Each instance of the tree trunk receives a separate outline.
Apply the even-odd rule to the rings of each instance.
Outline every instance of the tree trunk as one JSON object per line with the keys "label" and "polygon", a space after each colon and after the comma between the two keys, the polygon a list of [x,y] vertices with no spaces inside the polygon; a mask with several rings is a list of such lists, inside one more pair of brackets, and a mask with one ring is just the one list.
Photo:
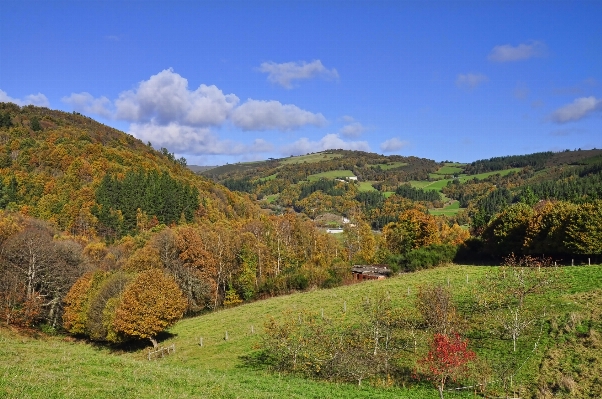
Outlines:
{"label": "tree trunk", "polygon": [[440,395],[440,399],[444,399],[443,392],[443,386],[439,386],[438,389]]}

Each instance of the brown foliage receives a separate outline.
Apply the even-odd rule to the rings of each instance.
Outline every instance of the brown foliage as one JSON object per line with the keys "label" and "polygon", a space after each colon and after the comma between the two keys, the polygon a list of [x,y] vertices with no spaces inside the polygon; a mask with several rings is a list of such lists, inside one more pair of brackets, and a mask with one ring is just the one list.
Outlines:
{"label": "brown foliage", "polygon": [[121,301],[115,311],[115,316],[113,322],[113,327],[115,331],[128,337],[135,338],[150,339],[156,347],[156,335],[179,320],[182,316],[186,308],[186,300],[175,281],[160,270],[152,269],[138,275],[127,287],[123,293]]}

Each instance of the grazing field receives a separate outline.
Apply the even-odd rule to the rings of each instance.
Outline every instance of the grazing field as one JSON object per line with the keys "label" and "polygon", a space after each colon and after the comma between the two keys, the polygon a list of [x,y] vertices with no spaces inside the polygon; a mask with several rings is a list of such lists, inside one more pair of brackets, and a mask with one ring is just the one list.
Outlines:
{"label": "grazing field", "polygon": [[419,188],[426,190],[432,190],[439,191],[444,187],[447,185],[448,181],[451,181],[451,179],[444,179],[446,180],[428,181],[413,181],[409,182],[412,187]]}
{"label": "grazing field", "polygon": [[313,181],[321,179],[321,178],[330,179],[349,177],[351,177],[355,176],[353,172],[350,170],[332,170],[334,171],[329,171],[316,174],[308,176],[308,181]]}
{"label": "grazing field", "polygon": [[261,178],[257,179],[262,182],[267,181],[273,180],[277,177],[277,173],[274,173],[274,174]]}
{"label": "grazing field", "polygon": [[[324,313],[327,317],[358,317],[357,312],[367,297],[372,297],[378,292],[388,292],[397,307],[404,309],[412,307],[418,287],[428,284],[449,284],[462,309],[472,292],[479,289],[479,279],[495,267],[449,266],[399,276],[382,281],[373,281],[327,290],[318,290],[264,300],[183,320],[175,325],[161,345],[175,344],[176,352],[162,359],[147,361],[147,349],[114,350],[59,336],[23,336],[5,328],[0,328],[0,398],[56,398],[79,397],[109,398],[126,397],[149,398],[350,398],[436,398],[438,394],[431,385],[424,383],[409,388],[329,383],[269,372],[245,365],[242,357],[252,354],[263,333],[262,326],[270,316],[280,320],[285,311],[307,310]],[[587,305],[575,302],[578,294],[602,288],[602,266],[577,266],[561,269],[559,289],[536,297],[536,301],[545,301],[550,317],[560,318],[566,314],[575,314]],[[516,374],[516,380],[524,384],[537,378],[537,366],[549,349],[562,350],[546,335],[539,340],[538,350],[528,357],[528,364]],[[492,356],[493,351],[509,346],[508,340],[478,338],[478,333],[472,342],[480,346],[475,348],[480,356]],[[445,398],[472,398],[473,393],[465,391],[456,392],[448,391]],[[531,335],[520,339],[529,344]]]}
{"label": "grazing field", "polygon": [[[427,181],[411,181],[409,182],[412,187],[439,191],[448,184],[448,183],[454,179],[441,179],[443,180]],[[521,168],[513,168],[500,171],[490,172],[480,174],[472,175],[467,175],[463,174],[458,176],[458,180],[463,183],[469,180],[475,179],[481,180],[493,175],[498,174],[502,176],[506,176],[512,172],[517,172],[521,170]],[[431,178],[436,179],[442,176],[438,172],[434,174],[430,174]]]}
{"label": "grazing field", "polygon": [[359,182],[359,191],[377,191],[372,185],[373,182]]}
{"label": "grazing field", "polygon": [[279,196],[279,194],[272,194],[274,195],[269,195],[265,197],[265,201],[267,201],[269,203],[273,203]]}
{"label": "grazing field", "polygon": [[451,204],[447,205],[442,208],[429,209],[429,213],[433,215],[439,215],[452,216],[456,214],[461,210],[459,201],[453,201]]}
{"label": "grazing field", "polygon": [[383,170],[387,170],[396,168],[408,165],[408,163],[400,162],[392,162],[390,163],[373,165],[373,167],[379,167]]}
{"label": "grazing field", "polygon": [[435,172],[435,174],[440,175],[454,175],[462,173],[463,169],[462,167],[455,166],[445,165]]}
{"label": "grazing field", "polygon": [[335,154],[320,152],[322,153],[309,154],[305,155],[286,158],[281,159],[280,162],[282,164],[296,164],[305,162],[309,163],[313,163],[336,158],[342,157],[342,154]]}

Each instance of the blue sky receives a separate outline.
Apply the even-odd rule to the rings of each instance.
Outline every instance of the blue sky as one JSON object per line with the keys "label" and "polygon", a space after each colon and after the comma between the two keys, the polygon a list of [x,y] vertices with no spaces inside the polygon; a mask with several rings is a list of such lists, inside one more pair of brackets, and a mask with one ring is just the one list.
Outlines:
{"label": "blue sky", "polygon": [[497,156],[569,149],[602,148],[602,1],[522,1],[177,1],[3,1],[0,10],[0,101],[42,105],[71,112],[77,111],[187,158],[189,164],[211,165],[303,154],[333,148],[342,148],[464,162]]}

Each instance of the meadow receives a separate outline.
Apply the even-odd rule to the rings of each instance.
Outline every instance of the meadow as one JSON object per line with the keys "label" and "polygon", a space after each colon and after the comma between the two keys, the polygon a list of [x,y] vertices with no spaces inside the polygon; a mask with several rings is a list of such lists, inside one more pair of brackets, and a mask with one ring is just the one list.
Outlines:
{"label": "meadow", "polygon": [[322,179],[322,178],[327,179],[334,179],[338,178],[351,177],[355,176],[353,172],[350,170],[332,170],[334,171],[330,171],[309,175],[306,180],[312,181],[316,181]]}
{"label": "meadow", "polygon": [[290,164],[297,164],[306,162],[309,163],[313,163],[337,158],[342,157],[342,154],[336,154],[321,152],[322,153],[317,153],[298,156],[280,159],[280,163],[285,165]]}
{"label": "meadow", "polygon": [[[161,346],[175,344],[176,352],[164,358],[147,361],[147,348],[133,347],[109,347],[59,335],[52,336],[36,333],[25,335],[0,327],[0,398],[72,398],[86,397],[105,398],[126,397],[149,398],[243,398],[436,398],[438,394],[429,383],[419,383],[409,388],[390,386],[357,385],[309,380],[291,375],[272,373],[245,363],[243,358],[254,353],[263,333],[263,325],[271,317],[281,319],[285,311],[295,312],[303,309],[322,313],[327,317],[359,317],[357,311],[365,299],[383,291],[388,293],[398,308],[412,307],[418,287],[430,284],[449,285],[460,304],[464,303],[474,290],[479,288],[479,279],[496,268],[480,266],[449,266],[402,275],[382,281],[371,281],[332,289],[316,290],[263,300],[182,320],[172,327],[164,337]],[[587,304],[577,303],[572,295],[595,290],[602,286],[602,266],[577,266],[561,269],[561,288],[534,300],[546,301],[550,314],[559,319],[571,312],[577,312]],[[537,365],[544,357],[546,349],[554,345],[547,336],[540,340],[540,348],[516,379],[533,382],[537,377]],[[509,346],[507,340],[486,340],[488,348],[482,346],[476,350],[489,357],[496,348]],[[472,391],[446,392],[446,398],[470,398]],[[524,337],[524,345],[531,345],[532,336]]]}

